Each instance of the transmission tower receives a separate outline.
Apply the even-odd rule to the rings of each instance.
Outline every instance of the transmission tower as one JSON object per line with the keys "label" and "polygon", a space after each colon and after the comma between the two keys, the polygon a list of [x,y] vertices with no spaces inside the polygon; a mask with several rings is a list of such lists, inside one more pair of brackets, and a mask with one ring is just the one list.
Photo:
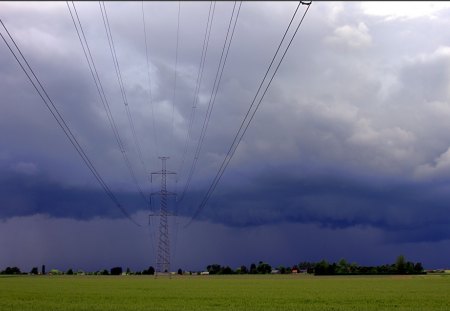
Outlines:
{"label": "transmission tower", "polygon": [[170,273],[170,244],[169,227],[168,216],[172,216],[171,215],[168,210],[168,197],[172,195],[176,195],[175,193],[167,191],[167,175],[176,174],[175,172],[167,171],[166,168],[166,161],[170,157],[159,157],[162,162],[162,171],[152,172],[151,175],[151,180],[153,179],[153,175],[161,175],[161,189],[157,192],[151,194],[160,196],[160,209],[159,213],[151,214],[149,216],[159,216],[160,220],[159,227],[159,236],[157,252],[156,265],[156,274]]}

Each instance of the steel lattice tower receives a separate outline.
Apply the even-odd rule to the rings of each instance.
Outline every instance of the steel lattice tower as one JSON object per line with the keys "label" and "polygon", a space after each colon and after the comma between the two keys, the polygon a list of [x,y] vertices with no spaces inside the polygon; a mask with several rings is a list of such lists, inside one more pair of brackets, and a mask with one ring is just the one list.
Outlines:
{"label": "steel lattice tower", "polygon": [[177,174],[166,170],[166,161],[170,157],[159,157],[162,162],[162,170],[157,172],[152,172],[151,175],[156,174],[161,175],[161,188],[160,192],[152,193],[160,196],[160,210],[158,214],[154,214],[150,216],[160,216],[159,231],[159,236],[157,252],[156,267],[156,273],[170,273],[170,246],[169,225],[168,218],[169,214],[168,207],[168,197],[176,194],[167,191],[167,174]]}

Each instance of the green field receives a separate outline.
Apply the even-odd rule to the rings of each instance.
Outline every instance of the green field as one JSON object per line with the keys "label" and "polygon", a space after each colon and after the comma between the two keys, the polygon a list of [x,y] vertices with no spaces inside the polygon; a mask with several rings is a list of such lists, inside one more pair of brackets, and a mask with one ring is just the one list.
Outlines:
{"label": "green field", "polygon": [[130,310],[422,310],[450,310],[450,276],[446,275],[347,277],[320,277],[301,275],[255,275],[235,276],[193,276],[161,277],[157,279],[150,276],[0,276],[0,310],[119,310],[123,311]]}

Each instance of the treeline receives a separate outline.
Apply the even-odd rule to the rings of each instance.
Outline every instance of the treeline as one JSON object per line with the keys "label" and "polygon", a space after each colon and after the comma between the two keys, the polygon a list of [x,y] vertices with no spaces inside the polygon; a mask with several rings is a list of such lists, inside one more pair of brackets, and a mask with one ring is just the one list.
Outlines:
{"label": "treeline", "polygon": [[123,270],[122,267],[114,267],[109,270],[106,269],[100,270],[93,272],[87,272],[78,270],[76,272],[71,269],[67,270],[65,273],[57,270],[52,270],[51,269],[50,274],[60,274],[73,275],[77,274],[92,275],[124,275],[122,274],[129,275],[154,275],[155,273],[155,269],[151,266],[147,269],[145,269],[141,271],[131,271],[130,267],[125,269],[127,270]]}
{"label": "treeline", "polygon": [[1,271],[0,270],[0,274],[13,275],[22,274],[21,270],[17,267],[7,267],[5,270]]}
{"label": "treeline", "polygon": [[[422,264],[419,262],[415,263],[407,260],[401,254],[393,264],[387,264],[379,266],[362,266],[355,263],[350,263],[343,259],[337,262],[330,263],[324,259],[319,262],[300,262],[299,264],[291,266],[281,266],[273,267],[269,264],[261,261],[257,264],[253,263],[248,267],[244,265],[234,269],[229,266],[222,266],[218,264],[214,264],[206,266],[206,271],[182,271],[182,269],[177,269],[177,274],[198,274],[222,275],[235,274],[280,274],[303,273],[318,275],[377,275],[400,274],[421,274],[425,273]],[[147,269],[133,272],[128,267],[125,271],[120,267],[114,267],[108,270],[104,269],[93,272],[75,271],[71,269],[64,271],[53,269],[46,273],[44,264],[39,274],[37,267],[33,267],[30,272],[21,272],[18,267],[8,267],[0,273],[9,275],[26,274],[38,275],[36,274],[64,275],[155,275],[155,269],[151,266]]]}
{"label": "treeline", "polygon": [[[206,266],[206,270],[210,275],[219,274],[268,274],[273,272],[272,266],[267,263],[260,261],[258,265],[252,263],[248,269],[247,266],[243,265],[234,270],[228,266],[222,266],[218,264],[214,264]],[[285,268],[282,269],[286,270]]]}
{"label": "treeline", "polygon": [[399,255],[395,263],[376,266],[362,266],[355,263],[350,263],[343,259],[338,262],[329,263],[326,259],[319,262],[302,262],[296,265],[290,266],[280,266],[273,268],[268,264],[260,261],[258,265],[252,263],[249,268],[243,265],[234,270],[228,266],[223,266],[216,264],[208,265],[206,268],[208,274],[278,274],[305,273],[319,275],[376,275],[399,274],[421,274],[425,273],[422,264],[419,262],[415,263],[410,261],[406,261],[405,256]]}
{"label": "treeline", "polygon": [[395,263],[376,266],[361,266],[354,263],[348,263],[345,259],[341,259],[338,263],[328,263],[325,259],[312,265],[307,266],[310,272],[312,268],[315,275],[377,275],[400,274],[424,274],[424,268],[420,262],[415,263],[410,261],[406,261],[404,256],[399,256]]}
{"label": "treeline", "polygon": [[151,266],[147,269],[140,271],[133,272],[128,267],[125,271],[120,267],[114,267],[109,270],[105,269],[92,272],[87,272],[80,270],[75,271],[72,269],[68,269],[67,271],[63,271],[56,269],[52,269],[46,273],[45,266],[43,266],[40,273],[37,267],[33,267],[30,272],[23,272],[17,267],[8,267],[0,272],[0,274],[5,275],[37,275],[39,274],[44,275],[48,274],[49,275],[120,275],[124,274],[131,275],[155,275],[155,269]]}

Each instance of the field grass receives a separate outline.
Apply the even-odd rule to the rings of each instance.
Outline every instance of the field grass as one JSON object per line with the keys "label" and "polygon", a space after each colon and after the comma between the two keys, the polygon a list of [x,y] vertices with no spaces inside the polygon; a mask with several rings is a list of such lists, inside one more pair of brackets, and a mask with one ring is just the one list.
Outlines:
{"label": "field grass", "polygon": [[157,279],[151,276],[22,276],[0,277],[0,310],[122,310],[307,310],[450,310],[450,276],[446,275],[347,277],[319,277],[300,275],[258,275],[254,276],[193,276],[161,277]]}

